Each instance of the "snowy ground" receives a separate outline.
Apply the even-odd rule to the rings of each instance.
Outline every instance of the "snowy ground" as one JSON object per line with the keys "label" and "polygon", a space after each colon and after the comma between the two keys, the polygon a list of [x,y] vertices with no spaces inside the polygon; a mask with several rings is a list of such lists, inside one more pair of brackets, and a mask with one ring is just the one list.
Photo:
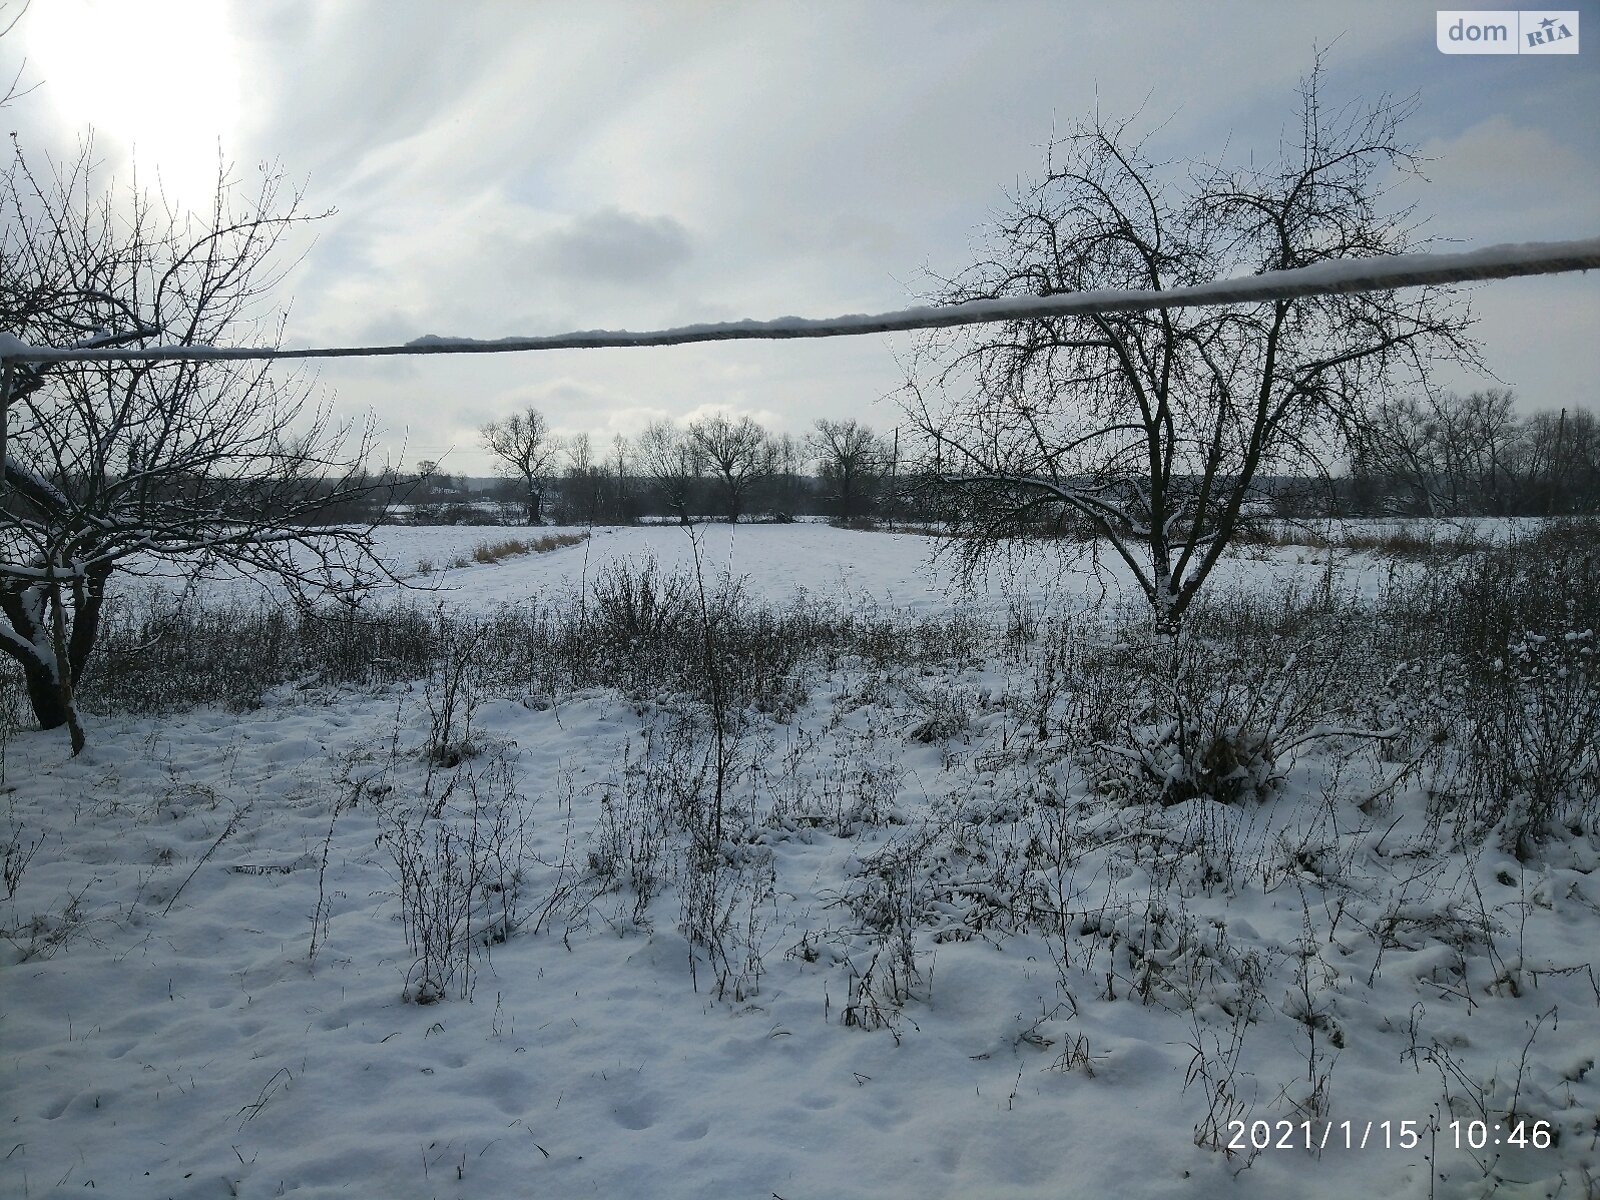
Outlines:
{"label": "snowy ground", "polygon": [[[713,522],[696,526],[701,564],[708,576],[729,572],[746,579],[759,594],[783,602],[800,593],[920,613],[960,610],[992,614],[1006,611],[1010,598],[1021,593],[1035,603],[1102,601],[1128,593],[1131,576],[1114,554],[1075,553],[1068,561],[1034,558],[995,567],[970,592],[952,582],[952,564],[938,559],[946,539],[921,535],[843,530],[817,522],[731,526]],[[447,565],[480,547],[527,534],[518,527],[432,526],[381,526],[375,532],[377,553],[412,587],[435,588],[449,603],[482,610],[534,596],[576,591],[615,560],[653,559],[666,571],[694,569],[696,543],[680,525],[659,524],[620,528],[542,527],[539,535],[591,535],[585,544],[549,553],[510,557],[499,563],[454,569]],[[1316,583],[1327,560],[1326,552],[1290,549],[1245,552],[1219,566],[1216,584],[1291,580]],[[1367,592],[1384,571],[1369,555],[1340,552],[1334,557],[1343,587]],[[254,600],[261,588],[233,576],[206,582],[207,598]],[[1396,522],[1340,522],[1363,532],[1388,531]],[[1451,537],[1457,524],[1438,523]]]}
{"label": "snowy ground", "polygon": [[[73,760],[57,735],[11,733],[2,764],[12,831],[37,851],[1,913],[2,1191],[19,1197],[66,1189],[122,1197],[899,1197],[1584,1195],[1600,1176],[1600,991],[1592,966],[1600,918],[1600,854],[1582,837],[1527,866],[1492,848],[1443,855],[1407,787],[1366,806],[1332,760],[1307,754],[1267,805],[1110,808],[1026,735],[1027,659],[995,655],[986,662],[889,670],[849,661],[819,676],[796,712],[753,718],[736,743],[738,833],[713,876],[695,876],[686,847],[655,841],[648,800],[683,782],[680,711],[600,691],[549,698],[486,694],[472,716],[479,753],[452,767],[428,765],[429,689],[419,682],[376,693],[283,689],[260,711],[94,720],[89,750]],[[512,820],[521,926],[462,965],[440,1003],[412,1003],[419,965],[406,940],[397,849],[430,807],[459,822],[472,797]],[[777,601],[799,592],[921,612],[1009,611],[1004,588],[968,598],[938,585],[926,538],[775,526],[706,529],[702,556]],[[681,529],[599,530],[586,545],[443,573],[445,602],[476,608],[581,586],[608,557],[652,554],[667,567],[694,557]],[[400,528],[383,533],[396,566],[447,561],[501,531]],[[1236,561],[1233,582],[1317,581],[1324,561],[1289,549]],[[1272,1121],[1270,1150],[1197,1147],[1197,1124]],[[689,941],[696,878],[708,888],[727,959]],[[1040,606],[1103,591],[1080,571],[1023,586]],[[1059,938],[1007,911],[1020,898],[1075,914]],[[1203,844],[1235,874],[1230,882],[1193,872],[1207,855],[1165,857],[1162,846]],[[1339,568],[1341,585],[1364,592],[1384,565],[1355,557]],[[607,856],[655,864],[655,875],[607,876]]]}

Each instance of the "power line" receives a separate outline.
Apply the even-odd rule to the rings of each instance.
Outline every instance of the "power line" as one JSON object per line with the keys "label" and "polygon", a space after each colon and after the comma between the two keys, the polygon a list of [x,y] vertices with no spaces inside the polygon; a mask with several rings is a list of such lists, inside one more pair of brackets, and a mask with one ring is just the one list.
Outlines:
{"label": "power line", "polygon": [[1051,296],[992,299],[947,306],[925,306],[872,315],[857,314],[825,319],[789,317],[694,325],[651,331],[580,331],[554,335],[491,340],[427,336],[397,345],[288,348],[188,346],[69,348],[33,347],[0,332],[0,362],[55,363],[72,362],[248,360],[514,353],[563,349],[631,348],[735,340],[777,340],[850,336],[1098,313],[1213,306],[1331,294],[1343,294],[1587,270],[1600,266],[1600,237],[1573,241],[1513,244],[1451,254],[1411,254],[1340,260],[1166,291],[1102,289]]}

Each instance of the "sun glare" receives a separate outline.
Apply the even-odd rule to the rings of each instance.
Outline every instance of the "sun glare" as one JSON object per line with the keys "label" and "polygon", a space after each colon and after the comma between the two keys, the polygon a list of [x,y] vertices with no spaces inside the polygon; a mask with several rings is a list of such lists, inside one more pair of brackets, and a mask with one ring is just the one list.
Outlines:
{"label": "sun glare", "polygon": [[93,128],[102,145],[110,138],[133,152],[143,182],[158,188],[168,201],[183,207],[205,207],[214,186],[220,147],[226,153],[235,134],[239,107],[238,62],[223,6],[204,0],[147,0],[138,4],[117,0],[50,0],[29,9],[29,55],[43,86],[40,94],[70,125]]}

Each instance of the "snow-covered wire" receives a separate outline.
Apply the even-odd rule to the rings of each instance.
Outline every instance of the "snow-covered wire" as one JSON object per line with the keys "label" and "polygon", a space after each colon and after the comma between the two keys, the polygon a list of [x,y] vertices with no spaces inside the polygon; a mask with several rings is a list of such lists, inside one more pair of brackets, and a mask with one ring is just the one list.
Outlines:
{"label": "snow-covered wire", "polygon": [[0,361],[42,363],[72,361],[135,361],[300,359],[439,354],[508,353],[563,349],[646,347],[728,340],[767,340],[848,336],[1096,313],[1225,305],[1326,294],[1352,293],[1576,271],[1600,267],[1599,237],[1563,242],[1506,244],[1473,251],[1444,254],[1423,253],[1340,260],[1164,291],[1099,289],[1051,296],[989,299],[948,306],[924,306],[877,314],[858,314],[822,319],[792,317],[690,325],[655,331],[579,331],[556,335],[484,339],[425,336],[396,345],[287,348],[190,345],[76,348],[35,347],[0,332]]}

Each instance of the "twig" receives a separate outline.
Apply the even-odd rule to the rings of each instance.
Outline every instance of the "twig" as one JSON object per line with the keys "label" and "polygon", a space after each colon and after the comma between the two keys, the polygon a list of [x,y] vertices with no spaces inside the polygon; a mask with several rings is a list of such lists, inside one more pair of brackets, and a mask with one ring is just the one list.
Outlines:
{"label": "twig", "polygon": [[234,816],[212,845],[196,864],[193,869],[170,899],[162,911],[162,916],[166,915],[188,884],[221,844],[235,829],[240,820],[254,807],[252,802],[235,812]]}

